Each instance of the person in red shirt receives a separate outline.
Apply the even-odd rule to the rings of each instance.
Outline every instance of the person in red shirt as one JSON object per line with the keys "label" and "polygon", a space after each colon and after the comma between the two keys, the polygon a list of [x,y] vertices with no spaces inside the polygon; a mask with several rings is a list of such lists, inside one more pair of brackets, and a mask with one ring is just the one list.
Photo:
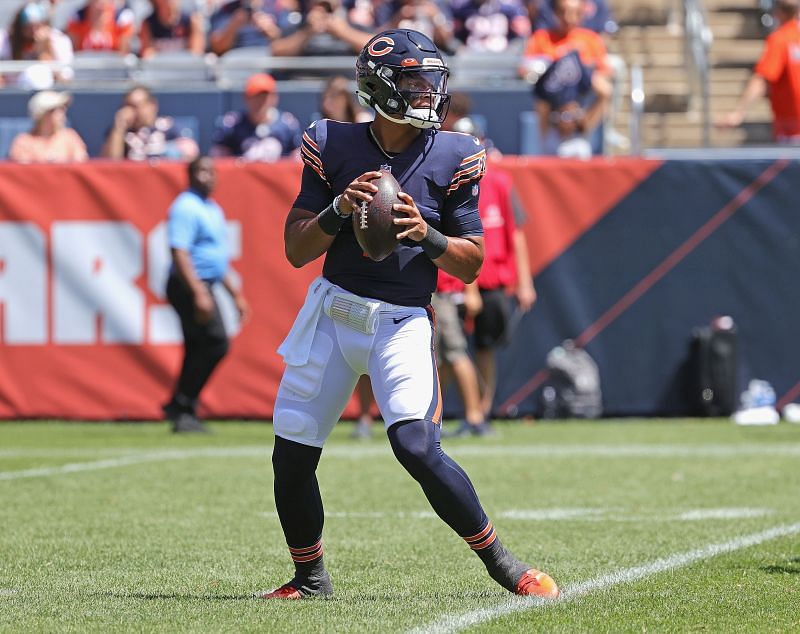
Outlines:
{"label": "person in red shirt", "polygon": [[479,211],[484,229],[484,241],[485,253],[483,266],[477,280],[483,307],[475,318],[474,328],[476,352],[476,365],[481,383],[481,405],[486,417],[490,417],[496,389],[496,348],[507,343],[511,334],[510,327],[513,312],[510,291],[516,298],[519,311],[526,312],[533,306],[536,296],[530,272],[527,244],[524,234],[519,226],[524,220],[517,221],[515,217],[513,188],[510,176],[490,164],[481,183],[481,195],[479,201]]}
{"label": "person in red shirt", "polygon": [[436,340],[435,345],[440,371],[441,384],[445,385],[452,374],[464,405],[464,418],[453,433],[442,432],[444,436],[491,435],[492,431],[483,410],[477,371],[468,351],[468,343],[464,329],[463,318],[473,321],[482,308],[482,299],[475,283],[467,285],[456,277],[439,270],[436,291],[432,297],[431,304],[436,314]]}
{"label": "person in red shirt", "polygon": [[779,27],[767,38],[764,51],[734,110],[721,117],[717,122],[717,126],[723,128],[737,127],[743,122],[746,112],[753,103],[768,93],[773,114],[773,132],[775,140],[781,143],[800,143],[800,23],[798,19],[800,11],[800,0],[778,0],[773,7],[773,12]]}
{"label": "person in red shirt", "polygon": [[[524,212],[514,192],[511,177],[493,165],[493,160],[500,157],[500,151],[486,152],[490,158],[485,175],[480,184],[479,212],[484,232],[484,261],[478,278],[472,285],[477,286],[480,296],[474,318],[475,361],[480,389],[480,405],[483,421],[490,420],[496,388],[496,348],[507,343],[510,337],[513,309],[511,297],[515,296],[519,312],[528,312],[536,301],[536,295],[530,270],[527,242],[521,226],[525,220]],[[449,116],[443,128],[476,136],[488,147],[492,144],[485,140],[483,130],[467,115],[449,123]],[[466,422],[473,426],[469,430],[463,425],[456,433],[462,436],[467,430],[476,435],[485,435],[486,422],[473,423],[468,417]],[[443,280],[440,272],[437,294],[441,293]],[[465,410],[470,405],[465,396]],[[464,291],[467,298],[470,289]]]}
{"label": "person in red shirt", "polygon": [[72,40],[75,51],[97,50],[114,51],[124,54],[130,53],[130,44],[135,28],[135,17],[133,11],[125,6],[118,9],[114,0],[88,0],[87,4],[74,15],[67,25],[67,32]]}

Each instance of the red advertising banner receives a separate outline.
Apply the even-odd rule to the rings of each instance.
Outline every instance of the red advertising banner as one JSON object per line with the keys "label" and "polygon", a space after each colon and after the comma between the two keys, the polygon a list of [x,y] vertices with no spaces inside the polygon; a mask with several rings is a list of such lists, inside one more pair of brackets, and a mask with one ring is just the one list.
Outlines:
{"label": "red advertising banner", "polygon": [[[74,166],[0,165],[0,418],[43,417],[94,419],[160,419],[160,404],[167,399],[182,359],[179,324],[162,294],[169,264],[164,221],[170,203],[186,185],[186,167],[180,164],[140,165],[129,163],[98,162]],[[205,416],[270,417],[282,369],[282,360],[275,352],[305,295],[306,286],[321,270],[318,263],[296,271],[285,259],[283,249],[283,221],[299,186],[300,166],[294,163],[243,166],[232,161],[219,163],[219,186],[215,194],[229,220],[235,255],[232,263],[252,304],[254,315],[233,340],[231,350],[202,395]]]}
{"label": "red advertising banner", "polygon": [[[162,295],[169,266],[165,227],[167,208],[186,185],[186,167],[175,162],[152,165],[101,161],[68,166],[1,164],[0,169],[0,418],[160,419],[160,405],[167,400],[181,361],[182,349],[178,320]],[[251,303],[254,317],[233,337],[231,350],[202,394],[203,416],[270,418],[283,366],[276,351],[304,298],[308,283],[320,272],[322,259],[297,271],[287,262],[283,250],[283,222],[299,187],[301,168],[297,163],[260,164],[219,161],[217,199],[229,219],[234,255],[232,264]],[[612,206],[626,191],[658,165],[641,161],[576,164],[508,159],[499,165],[512,173],[530,217],[526,229],[531,245],[532,270],[536,273]],[[603,195],[589,194],[575,183],[603,181]]]}

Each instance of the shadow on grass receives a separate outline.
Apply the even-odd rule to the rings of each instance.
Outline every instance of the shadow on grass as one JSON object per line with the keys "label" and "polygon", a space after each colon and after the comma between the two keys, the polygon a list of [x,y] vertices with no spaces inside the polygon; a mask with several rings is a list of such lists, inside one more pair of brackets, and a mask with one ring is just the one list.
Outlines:
{"label": "shadow on grass", "polygon": [[[113,592],[93,593],[94,596],[116,599],[135,599],[144,601],[161,600],[194,601],[198,600],[215,601],[264,601],[256,598],[251,594],[241,595],[223,595],[176,593]],[[432,599],[453,601],[498,599],[508,596],[503,593],[484,591],[486,592],[459,592],[449,593],[435,592],[429,595],[417,595],[405,597],[409,600],[423,600],[428,601]],[[354,601],[359,603],[368,602],[396,602],[401,596],[397,594],[384,593],[364,594],[356,596],[349,596],[343,593],[327,597],[309,598],[314,601],[337,601],[341,602]]]}
{"label": "shadow on grass", "polygon": [[775,574],[800,574],[800,557],[788,559],[786,564],[778,565],[770,565],[762,568],[765,572]]}
{"label": "shadow on grass", "polygon": [[119,592],[105,592],[94,595],[108,598],[121,599],[158,600],[180,600],[191,601],[200,600],[223,601],[231,601],[254,600],[252,594],[248,595],[219,595],[197,594],[161,593]]}

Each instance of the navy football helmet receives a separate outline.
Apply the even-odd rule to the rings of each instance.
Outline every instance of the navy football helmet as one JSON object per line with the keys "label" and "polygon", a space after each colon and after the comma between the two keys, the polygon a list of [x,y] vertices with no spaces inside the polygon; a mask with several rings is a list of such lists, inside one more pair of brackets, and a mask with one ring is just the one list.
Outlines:
{"label": "navy football helmet", "polygon": [[449,70],[435,44],[424,34],[413,30],[400,29],[384,31],[375,36],[365,45],[356,62],[357,94],[361,105],[372,108],[391,121],[421,128],[439,128],[446,115],[450,99],[447,93],[447,81]]}

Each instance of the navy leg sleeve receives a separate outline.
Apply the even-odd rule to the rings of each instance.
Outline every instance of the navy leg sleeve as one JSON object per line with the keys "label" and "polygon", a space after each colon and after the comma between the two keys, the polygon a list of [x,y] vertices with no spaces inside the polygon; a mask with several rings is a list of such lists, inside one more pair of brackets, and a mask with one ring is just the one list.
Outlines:
{"label": "navy leg sleeve", "polygon": [[482,508],[474,488],[467,475],[459,465],[443,452],[440,443],[440,426],[423,419],[393,424],[388,430],[388,436],[394,453],[400,463],[419,484],[434,510],[456,533],[463,537],[474,535],[487,525],[488,520]]}

